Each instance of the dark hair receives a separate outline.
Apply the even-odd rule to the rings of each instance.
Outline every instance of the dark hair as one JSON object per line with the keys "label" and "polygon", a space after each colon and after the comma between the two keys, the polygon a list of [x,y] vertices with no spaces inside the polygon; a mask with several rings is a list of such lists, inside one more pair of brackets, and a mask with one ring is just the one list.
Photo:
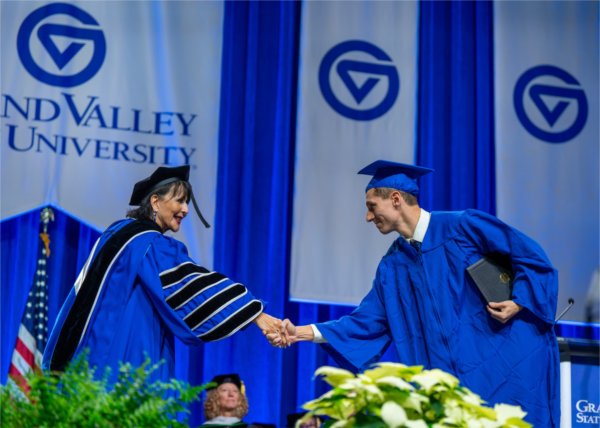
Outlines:
{"label": "dark hair", "polygon": [[394,191],[398,191],[401,195],[405,202],[410,206],[416,205],[418,202],[417,198],[413,195],[409,193],[399,190],[393,188],[385,187],[381,187],[379,188],[375,188],[374,194],[379,197],[385,199],[389,198]]}
{"label": "dark hair", "polygon": [[181,192],[183,192],[188,203],[191,195],[191,185],[186,181],[178,181],[166,184],[155,189],[150,193],[144,197],[139,207],[134,208],[127,211],[126,217],[133,218],[139,220],[145,219],[149,220],[153,220],[153,215],[154,211],[150,202],[151,196],[155,194],[163,201],[170,193],[174,197]]}

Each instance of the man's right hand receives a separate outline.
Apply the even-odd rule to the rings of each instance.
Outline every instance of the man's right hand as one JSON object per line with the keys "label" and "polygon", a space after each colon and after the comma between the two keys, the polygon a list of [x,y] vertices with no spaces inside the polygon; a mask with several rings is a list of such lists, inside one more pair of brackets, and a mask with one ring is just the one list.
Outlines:
{"label": "man's right hand", "polygon": [[295,326],[288,318],[282,321],[282,328],[285,338],[280,335],[272,333],[267,333],[266,336],[270,343],[274,346],[280,347],[287,342],[288,346],[294,343],[302,341],[311,341],[314,339],[314,335],[311,325]]}
{"label": "man's right hand", "polygon": [[253,322],[259,327],[265,336],[269,337],[269,335],[278,338],[278,345],[276,345],[269,339],[269,342],[273,345],[281,348],[289,346],[287,339],[287,334],[284,329],[283,324],[281,320],[263,312],[256,317]]}
{"label": "man's right hand", "polygon": [[489,302],[489,303],[486,309],[491,316],[502,323],[506,323],[522,310],[522,306],[518,304],[511,300],[500,302]]}

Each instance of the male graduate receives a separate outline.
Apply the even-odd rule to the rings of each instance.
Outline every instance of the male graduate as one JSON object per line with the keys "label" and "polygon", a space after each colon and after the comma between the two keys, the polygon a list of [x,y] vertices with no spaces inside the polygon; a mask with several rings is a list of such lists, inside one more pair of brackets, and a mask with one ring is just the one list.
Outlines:
{"label": "male graduate", "polygon": [[[553,328],[557,297],[557,273],[539,245],[527,236],[492,216],[477,210],[429,213],[418,205],[417,178],[433,170],[426,168],[385,161],[376,161],[358,172],[372,177],[366,188],[367,222],[373,222],[382,234],[396,232],[400,234],[380,262],[371,290],[352,313],[337,320],[297,327],[286,320],[291,343],[308,340],[321,344],[342,367],[360,372],[379,359],[393,341],[402,363],[441,369],[457,376],[462,384],[474,391],[490,404],[507,403],[519,405],[528,413],[525,419],[536,427],[559,427],[559,364],[557,343]],[[504,301],[486,303],[466,269],[484,256],[493,254],[509,260],[513,275],[512,299]],[[279,340],[273,335],[268,338],[276,345]]]}

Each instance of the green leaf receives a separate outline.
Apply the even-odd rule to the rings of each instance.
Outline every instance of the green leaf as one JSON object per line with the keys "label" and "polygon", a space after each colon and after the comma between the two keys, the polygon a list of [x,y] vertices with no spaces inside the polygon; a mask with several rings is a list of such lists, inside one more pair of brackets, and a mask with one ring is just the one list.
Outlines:
{"label": "green leaf", "polygon": [[106,370],[100,379],[87,362],[87,353],[82,353],[78,358],[72,361],[63,373],[33,373],[26,377],[30,387],[29,400],[23,399],[8,384],[0,387],[0,418],[3,428],[22,427],[70,428],[74,426],[84,428],[106,428],[150,426],[155,427],[185,427],[188,410],[186,404],[199,399],[199,393],[207,387],[205,385],[193,387],[176,379],[166,383],[148,381],[151,374],[158,368],[160,364],[151,365],[148,359],[139,367],[134,368],[129,364],[121,364],[118,373],[118,380],[110,389],[107,385],[110,373]]}
{"label": "green leaf", "polygon": [[530,428],[533,426],[523,420],[514,417],[506,420],[505,425],[505,426],[509,427],[524,428]]}
{"label": "green leaf", "polygon": [[389,376],[398,377],[409,381],[414,375],[420,373],[422,370],[422,366],[409,366],[399,363],[382,362],[377,364],[374,369],[365,370],[364,375],[374,380]]}
{"label": "green leaf", "polygon": [[371,415],[359,414],[355,416],[355,421],[353,426],[357,427],[366,428],[386,428],[387,426],[381,418]]}
{"label": "green leaf", "polygon": [[353,373],[349,371],[329,366],[324,366],[319,368],[315,372],[315,376],[322,376],[324,381],[335,387],[343,383],[349,379],[353,379],[355,377]]}

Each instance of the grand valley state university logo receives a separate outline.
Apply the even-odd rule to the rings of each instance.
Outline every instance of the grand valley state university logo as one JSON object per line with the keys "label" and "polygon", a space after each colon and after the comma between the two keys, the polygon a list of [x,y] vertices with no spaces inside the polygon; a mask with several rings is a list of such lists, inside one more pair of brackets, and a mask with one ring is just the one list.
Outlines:
{"label": "grand valley state university logo", "polygon": [[[106,41],[97,21],[89,14],[76,6],[65,3],[53,3],[34,10],[23,22],[19,30],[17,38],[18,54],[26,70],[34,77],[40,81],[49,85],[63,87],[73,87],[81,84],[92,78],[102,66],[106,52]],[[78,24],[77,26],[46,22],[48,17],[56,17],[56,15],[71,18]],[[85,58],[88,63],[78,67],[79,61],[72,61],[77,56]]]}
{"label": "grand valley state university logo", "polygon": [[319,82],[321,91],[326,101],[336,112],[350,119],[366,121],[375,119],[383,115],[390,110],[398,96],[400,85],[398,73],[389,56],[380,48],[368,42],[359,40],[350,40],[338,44],[329,50],[322,60],[319,70]]}
{"label": "grand valley state university logo", "polygon": [[519,120],[526,130],[535,137],[550,143],[563,143],[573,139],[583,130],[588,116],[588,105],[585,93],[580,87],[580,83],[571,74],[560,68],[549,65],[541,65],[532,68],[523,73],[516,83],[513,98],[514,107]]}

